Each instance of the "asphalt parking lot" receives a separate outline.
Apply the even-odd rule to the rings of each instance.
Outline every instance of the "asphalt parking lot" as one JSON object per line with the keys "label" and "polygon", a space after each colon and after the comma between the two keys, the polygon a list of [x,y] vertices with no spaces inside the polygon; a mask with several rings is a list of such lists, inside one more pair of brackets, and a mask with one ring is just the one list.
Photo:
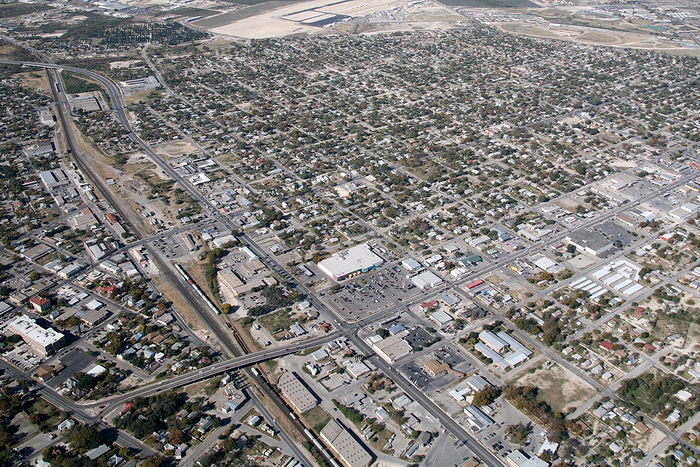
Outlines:
{"label": "asphalt parking lot", "polygon": [[447,346],[442,346],[435,351],[436,360],[437,359],[449,365],[453,368],[462,363],[466,360],[461,356],[457,354],[454,350]]}
{"label": "asphalt parking lot", "polygon": [[432,379],[427,373],[424,369],[414,362],[411,362],[400,367],[400,371],[405,375],[407,379],[417,387],[421,389],[426,388],[432,381]]}
{"label": "asphalt parking lot", "polygon": [[60,362],[65,368],[55,377],[49,380],[48,384],[53,387],[56,388],[63,384],[66,380],[78,372],[88,370],[90,366],[93,362],[93,358],[84,351],[80,349],[72,349],[59,358]]}
{"label": "asphalt parking lot", "polygon": [[343,284],[340,290],[333,294],[329,294],[326,299],[333,304],[338,311],[349,319],[355,318],[400,302],[416,294],[418,290],[414,284],[406,277],[406,272],[398,266],[390,266],[360,276]]}
{"label": "asphalt parking lot", "polygon": [[178,237],[165,237],[161,239],[154,242],[154,246],[160,250],[162,254],[168,258],[173,258],[182,256],[187,254],[188,250],[184,243],[182,239]]}

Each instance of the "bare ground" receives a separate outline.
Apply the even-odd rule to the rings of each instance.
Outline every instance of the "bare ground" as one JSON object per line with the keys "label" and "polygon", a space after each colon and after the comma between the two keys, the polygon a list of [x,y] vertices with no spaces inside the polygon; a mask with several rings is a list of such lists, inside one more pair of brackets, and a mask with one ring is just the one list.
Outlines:
{"label": "bare ground", "polygon": [[576,407],[596,394],[596,390],[572,373],[555,364],[551,368],[547,369],[542,366],[538,368],[532,373],[527,373],[516,382],[521,385],[531,385],[539,388],[539,398],[545,401],[556,411],[566,412],[567,407]]}
{"label": "bare ground", "polygon": [[198,316],[190,307],[176,290],[171,283],[160,280],[160,276],[152,276],[152,279],[158,288],[173,305],[173,309],[182,317],[187,324],[193,331],[197,331],[198,334],[206,329]]}

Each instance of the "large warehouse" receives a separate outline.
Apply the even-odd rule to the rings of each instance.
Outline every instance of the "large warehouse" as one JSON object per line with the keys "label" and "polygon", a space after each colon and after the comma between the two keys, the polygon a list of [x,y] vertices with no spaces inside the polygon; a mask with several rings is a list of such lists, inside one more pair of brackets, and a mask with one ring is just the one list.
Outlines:
{"label": "large warehouse", "polygon": [[322,260],[318,264],[319,269],[334,280],[339,281],[358,274],[375,268],[382,264],[384,260],[373,252],[368,244],[361,244],[335,254],[329,258]]}

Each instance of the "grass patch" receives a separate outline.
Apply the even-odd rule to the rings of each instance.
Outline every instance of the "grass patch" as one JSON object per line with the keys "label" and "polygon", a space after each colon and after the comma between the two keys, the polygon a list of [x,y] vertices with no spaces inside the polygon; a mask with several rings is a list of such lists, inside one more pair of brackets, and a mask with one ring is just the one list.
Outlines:
{"label": "grass patch", "polygon": [[63,72],[62,77],[65,87],[65,92],[69,94],[73,94],[96,91],[102,90],[99,84],[85,80],[67,72]]}
{"label": "grass patch", "polygon": [[294,355],[301,356],[307,356],[316,351],[322,348],[320,347],[322,346],[315,346],[297,353],[297,354]]}
{"label": "grass patch", "polygon": [[219,161],[224,166],[228,167],[240,162],[241,161],[240,157],[239,157],[232,153],[227,153],[215,157],[215,159]]}
{"label": "grass patch", "polygon": [[524,376],[517,380],[517,384],[535,386],[539,388],[538,399],[547,402],[555,412],[565,412],[566,408],[571,406],[575,406],[581,401],[586,400],[595,394],[595,390],[582,380],[569,373],[557,365],[555,365],[548,369],[541,367],[536,368],[533,372],[528,371]]}
{"label": "grass patch", "polygon": [[285,308],[258,318],[259,323],[266,328],[269,332],[274,333],[285,330],[297,322],[291,316],[291,311],[287,308]]}
{"label": "grass patch", "polygon": [[41,398],[37,398],[31,406],[26,409],[29,421],[36,426],[43,432],[49,432],[55,430],[59,424],[67,418],[67,414],[48,402]]}
{"label": "grass patch", "polygon": [[207,387],[210,383],[208,380],[204,380],[206,381],[197,382],[185,387],[185,391],[188,396],[192,397],[199,392]]}
{"label": "grass patch", "polygon": [[369,442],[375,449],[382,450],[388,439],[392,436],[393,432],[386,429],[381,430],[383,431],[378,432],[374,438]]}
{"label": "grass patch", "polygon": [[309,426],[318,434],[329,421],[330,421],[331,417],[325,410],[322,406],[317,406],[312,409],[304,413],[303,417]]}
{"label": "grass patch", "polygon": [[263,363],[268,367],[268,368],[270,372],[274,372],[278,365],[278,364],[277,360],[268,360]]}

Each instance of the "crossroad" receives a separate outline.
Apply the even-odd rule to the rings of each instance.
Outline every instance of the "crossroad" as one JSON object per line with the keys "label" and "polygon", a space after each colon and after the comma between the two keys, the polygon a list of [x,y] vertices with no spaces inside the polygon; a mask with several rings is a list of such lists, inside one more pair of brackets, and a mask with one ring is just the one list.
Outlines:
{"label": "crossroad", "polygon": [[[237,237],[293,288],[306,297],[316,309],[336,323],[337,330],[323,336],[287,344],[236,357],[234,346],[225,329],[221,329],[220,322],[204,307],[198,308],[200,300],[157,254],[152,254],[152,259],[161,272],[193,306],[197,314],[234,357],[205,368],[147,385],[126,393],[108,397],[96,402],[77,404],[62,397],[46,386],[36,382],[42,396],[59,407],[70,412],[77,419],[86,423],[96,423],[102,428],[108,428],[99,415],[107,413],[134,397],[148,397],[221,374],[316,346],[341,337],[348,339],[403,390],[489,466],[499,466],[503,463],[449,415],[438,406],[425,394],[403,377],[394,366],[377,357],[367,343],[360,338],[359,333],[364,326],[401,312],[406,306],[439,295],[443,290],[431,290],[407,303],[395,304],[349,324],[334,310],[294,278],[287,270],[244,232]],[[84,75],[102,84],[110,97],[115,115],[133,142],[166,174],[174,180],[195,200],[207,210],[212,225],[219,223],[234,231],[238,228],[229,217],[219,213],[206,197],[184,179],[165,161],[160,158],[132,129],[125,112],[119,87],[110,79],[89,70],[49,63],[45,57],[37,55],[48,63],[7,61],[2,62],[49,69],[50,79],[55,70],[64,70]],[[525,258],[543,248],[560,243],[566,235],[566,231],[557,233],[544,242],[507,255],[499,261],[474,269],[473,274],[448,284],[450,288],[459,288],[476,277],[490,273],[513,261]],[[658,193],[651,193],[625,205],[609,210],[593,219],[582,220],[577,228],[589,227],[612,218],[620,212],[652,199]],[[559,357],[553,350],[516,329],[514,335],[533,346],[575,374],[581,375],[578,369]],[[119,430],[115,430],[117,443],[149,453],[153,451]],[[614,397],[612,391],[583,374],[584,380],[603,394]],[[663,188],[671,190],[695,178],[696,174],[681,177]],[[60,111],[59,116],[70,147],[74,147],[65,115]],[[109,191],[97,181],[99,189],[116,210],[120,204],[110,198]],[[155,237],[144,237],[124,248],[150,244]],[[674,440],[675,434],[656,422],[648,422]],[[3,364],[13,377],[30,379],[18,370]],[[586,329],[596,326],[601,322],[593,322]],[[58,103],[58,92],[52,87]],[[160,236],[172,235],[174,231],[170,231]],[[545,295],[548,289],[537,294]],[[120,215],[127,222],[128,216]]]}

